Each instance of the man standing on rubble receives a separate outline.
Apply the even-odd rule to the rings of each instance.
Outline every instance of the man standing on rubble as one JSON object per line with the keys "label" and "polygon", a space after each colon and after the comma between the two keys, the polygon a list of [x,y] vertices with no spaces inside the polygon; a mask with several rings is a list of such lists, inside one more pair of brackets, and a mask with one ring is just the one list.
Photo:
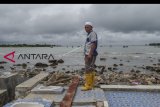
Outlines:
{"label": "man standing on rubble", "polygon": [[94,65],[96,60],[96,56],[98,55],[96,48],[97,50],[98,41],[96,32],[93,31],[93,26],[91,22],[86,22],[84,26],[85,28],[86,33],[87,31],[87,36],[84,48],[85,59],[84,57],[85,63],[85,83],[83,87],[82,88],[83,91],[90,90],[92,89],[94,85],[95,72]]}

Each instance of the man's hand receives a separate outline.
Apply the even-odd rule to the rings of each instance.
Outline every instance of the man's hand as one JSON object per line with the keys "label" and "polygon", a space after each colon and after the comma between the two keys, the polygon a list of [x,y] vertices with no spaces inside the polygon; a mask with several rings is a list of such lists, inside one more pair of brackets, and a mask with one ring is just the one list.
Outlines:
{"label": "man's hand", "polygon": [[86,55],[84,59],[86,63],[89,62],[89,61],[92,57],[92,55]]}
{"label": "man's hand", "polygon": [[92,55],[90,54],[86,57],[89,59],[93,58],[92,57]]}
{"label": "man's hand", "polygon": [[93,52],[96,46],[95,47],[95,43],[93,43],[92,42],[91,47],[88,57],[87,55],[88,59],[91,59],[93,54]]}
{"label": "man's hand", "polygon": [[84,59],[87,63],[92,57],[93,55],[93,52],[96,46],[95,47],[95,43],[92,43],[91,48],[88,56],[87,54]]}

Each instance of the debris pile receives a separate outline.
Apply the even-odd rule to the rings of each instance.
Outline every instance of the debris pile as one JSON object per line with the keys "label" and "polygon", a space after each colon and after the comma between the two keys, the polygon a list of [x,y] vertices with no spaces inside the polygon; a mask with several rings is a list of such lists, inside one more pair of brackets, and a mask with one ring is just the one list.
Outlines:
{"label": "debris pile", "polygon": [[71,83],[71,79],[72,79],[74,75],[68,74],[61,72],[62,73],[56,72],[54,73],[50,73],[50,75],[42,81],[44,85],[48,86],[51,85],[60,85],[58,86],[65,85],[69,85]]}

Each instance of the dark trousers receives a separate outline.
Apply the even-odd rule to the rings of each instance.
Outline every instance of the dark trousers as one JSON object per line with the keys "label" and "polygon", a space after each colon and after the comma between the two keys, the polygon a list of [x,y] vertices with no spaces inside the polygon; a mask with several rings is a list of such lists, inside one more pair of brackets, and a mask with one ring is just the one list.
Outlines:
{"label": "dark trousers", "polygon": [[85,55],[85,72],[88,73],[92,72],[95,68],[94,67],[95,62],[96,60],[96,56],[92,56],[89,60],[87,57],[87,55]]}

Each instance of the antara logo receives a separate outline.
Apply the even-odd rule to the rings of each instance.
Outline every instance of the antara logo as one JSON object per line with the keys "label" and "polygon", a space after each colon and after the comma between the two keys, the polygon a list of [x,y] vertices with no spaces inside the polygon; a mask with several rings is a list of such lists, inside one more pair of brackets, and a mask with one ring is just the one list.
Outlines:
{"label": "antara logo", "polygon": [[[4,58],[14,63],[15,63],[14,57],[15,51],[14,51],[10,53],[5,55]],[[10,55],[11,57],[12,58],[9,57]]]}
{"label": "antara logo", "polygon": [[[19,60],[20,59],[24,60],[29,59],[35,60],[36,59],[40,59],[41,60],[46,59],[47,60],[54,59],[53,55],[51,54],[47,55],[49,54],[19,54],[18,59]],[[15,63],[14,57],[15,55],[15,51],[14,51],[10,53],[5,55],[4,58],[14,63]]]}

